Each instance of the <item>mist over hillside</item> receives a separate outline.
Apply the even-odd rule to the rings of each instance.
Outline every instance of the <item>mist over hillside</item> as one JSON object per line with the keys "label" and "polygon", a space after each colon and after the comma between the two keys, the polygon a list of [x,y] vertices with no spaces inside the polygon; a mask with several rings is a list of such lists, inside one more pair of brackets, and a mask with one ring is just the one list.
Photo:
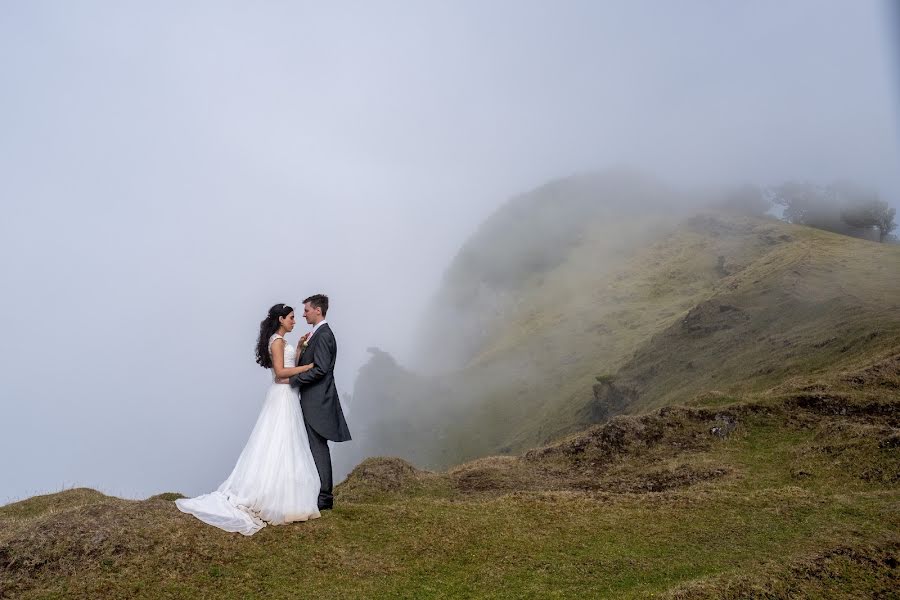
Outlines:
{"label": "mist over hillside", "polygon": [[[377,598],[888,598],[900,588],[900,236],[900,0],[475,2],[130,2],[0,2],[0,370],[0,598]],[[256,362],[262,318],[276,302],[297,309],[316,292],[330,296],[328,320],[340,348],[333,376],[353,441],[332,445],[336,505],[310,522],[267,527],[245,540],[181,512],[172,500],[217,490],[266,423],[273,373]],[[293,412],[273,422],[292,431],[287,455],[268,443],[274,462],[305,451]],[[283,467],[269,480],[287,494],[308,470]],[[310,329],[301,317],[286,341],[294,345]],[[232,495],[242,513],[270,512]]]}
{"label": "mist over hillside", "polygon": [[784,223],[764,213],[767,207],[754,187],[681,191],[636,171],[611,170],[557,180],[510,200],[479,227],[452,261],[421,325],[414,365],[402,365],[377,347],[357,378],[353,395],[357,437],[350,461],[374,455],[397,455],[425,467],[443,467],[488,454],[516,452],[603,421],[616,414],[685,401],[700,393],[736,394],[768,388],[795,375],[850,364],[858,354],[890,349],[900,338],[900,283],[889,274],[900,272],[900,248]]}
{"label": "mist over hillside", "polygon": [[[619,169],[558,179],[510,200],[486,220],[466,242],[445,272],[442,283],[421,323],[415,367],[428,372],[443,372],[468,365],[520,303],[522,293],[568,259],[592,227],[603,227],[602,248],[595,254],[592,269],[595,273],[612,267],[659,232],[672,218],[685,213],[690,200],[656,179],[638,171]],[[561,289],[560,296],[577,291]]]}
{"label": "mist over hillside", "polygon": [[[900,446],[900,326],[896,275],[900,248],[764,219],[709,211],[679,221],[596,280],[583,270],[594,241],[588,232],[557,265],[542,272],[551,291],[577,265],[587,304],[565,303],[566,310],[541,323],[539,316],[562,301],[538,285],[518,286],[522,304],[507,314],[464,366],[434,376],[415,373],[375,347],[360,375],[355,395],[371,405],[370,421],[356,433],[380,451],[413,455],[417,463],[455,462],[462,456],[490,452],[505,440],[516,445],[577,428],[559,439],[505,455],[481,457],[436,473],[388,456],[363,460],[337,488],[335,509],[311,521],[268,527],[248,538],[212,527],[175,508],[176,491],[130,501],[81,487],[0,506],[0,598],[196,598],[297,597],[299,580],[305,595],[374,598],[438,597],[695,598],[892,598],[898,585]],[[491,397],[476,396],[495,364],[530,361],[535,377],[498,370]],[[571,397],[552,389],[563,373],[575,383]],[[521,313],[535,330],[516,320]]]}

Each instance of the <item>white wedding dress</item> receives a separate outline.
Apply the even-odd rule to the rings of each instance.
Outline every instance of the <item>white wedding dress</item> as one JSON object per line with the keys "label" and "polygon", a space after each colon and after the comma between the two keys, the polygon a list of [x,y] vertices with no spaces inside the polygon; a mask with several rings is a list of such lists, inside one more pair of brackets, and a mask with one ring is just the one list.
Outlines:
{"label": "white wedding dress", "polygon": [[[216,491],[193,498],[175,500],[179,509],[211,525],[230,532],[252,535],[268,524],[277,525],[320,517],[317,504],[320,487],[320,481],[310,448],[297,392],[289,384],[275,383],[273,370],[273,384],[269,387],[262,409],[252,432],[232,472]],[[296,350],[285,342],[284,363],[286,369],[295,366]],[[275,339],[282,338],[276,334],[269,339],[269,352]]]}

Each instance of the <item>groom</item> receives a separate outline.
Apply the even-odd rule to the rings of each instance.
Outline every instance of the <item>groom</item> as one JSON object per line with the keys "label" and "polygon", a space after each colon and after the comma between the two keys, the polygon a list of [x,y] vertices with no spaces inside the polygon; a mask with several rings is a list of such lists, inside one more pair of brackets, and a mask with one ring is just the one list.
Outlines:
{"label": "groom", "polygon": [[325,319],[328,309],[328,297],[318,293],[304,300],[304,317],[307,323],[314,326],[297,366],[315,364],[313,369],[290,378],[290,384],[300,390],[300,401],[311,451],[321,482],[318,504],[319,511],[333,508],[331,456],[328,441],[342,442],[350,440],[351,436],[344,418],[333,376],[337,350],[336,340]]}

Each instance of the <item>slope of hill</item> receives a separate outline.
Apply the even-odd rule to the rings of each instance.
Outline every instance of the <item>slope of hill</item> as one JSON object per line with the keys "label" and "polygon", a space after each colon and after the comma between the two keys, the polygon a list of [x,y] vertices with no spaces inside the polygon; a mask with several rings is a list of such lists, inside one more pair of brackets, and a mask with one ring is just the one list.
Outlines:
{"label": "slope of hill", "polygon": [[[290,598],[299,596],[390,597],[594,597],[603,598],[890,597],[900,585],[900,256],[900,248],[758,218],[705,210],[691,217],[679,209],[686,200],[660,184],[630,173],[615,172],[555,182],[509,203],[476,233],[450,268],[423,337],[420,371],[405,368],[377,348],[360,373],[354,396],[355,435],[363,452],[400,455],[366,460],[337,488],[337,509],[312,522],[265,529],[251,538],[222,533],[176,510],[173,493],[133,502],[78,488],[0,507],[0,598]],[[439,472],[420,470],[423,465],[454,466]]]}
{"label": "slope of hill", "polygon": [[[623,384],[640,390],[640,399],[628,405],[630,410],[658,406],[702,390],[720,387],[731,392],[760,389],[800,374],[809,375],[864,362],[873,355],[900,346],[900,248],[863,241],[810,228],[781,226],[780,240],[790,238],[789,243],[775,244],[758,261],[730,270],[715,287],[709,298],[694,306],[680,319],[643,345],[618,372]],[[697,224],[705,229],[734,237],[733,229],[747,224],[708,218]]]}
{"label": "slope of hill", "polygon": [[463,246],[448,268],[430,309],[423,320],[418,353],[414,368],[428,372],[445,372],[469,365],[491,339],[506,329],[508,320],[523,302],[521,295],[527,294],[547,276],[588,251],[592,257],[584,274],[596,276],[608,270],[656,234],[656,230],[665,229],[690,201],[671,188],[645,174],[627,170],[609,170],[557,180],[512,199],[487,219]]}
{"label": "slope of hill", "polygon": [[852,366],[900,342],[900,249],[778,221],[705,210],[690,218],[677,208],[688,201],[671,190],[633,174],[616,172],[559,181],[508,203],[474,235],[451,266],[428,318],[419,361],[443,366],[443,372],[425,376],[382,361],[362,369],[354,393],[360,457],[391,453],[432,469],[489,454],[518,452],[620,414],[682,401],[705,389],[729,395],[764,389],[798,374]]}
{"label": "slope of hill", "polygon": [[288,598],[317,596],[367,598],[523,597],[604,598],[891,597],[900,584],[897,556],[900,551],[900,354],[890,353],[858,369],[812,377],[729,400],[718,394],[701,394],[685,406],[667,407],[641,415],[620,417],[523,455],[484,458],[438,473],[419,470],[398,458],[365,460],[337,490],[337,509],[312,522],[267,528],[250,538],[218,531],[176,510],[170,493],[142,501],[125,501],[80,488],[0,507],[0,598]]}

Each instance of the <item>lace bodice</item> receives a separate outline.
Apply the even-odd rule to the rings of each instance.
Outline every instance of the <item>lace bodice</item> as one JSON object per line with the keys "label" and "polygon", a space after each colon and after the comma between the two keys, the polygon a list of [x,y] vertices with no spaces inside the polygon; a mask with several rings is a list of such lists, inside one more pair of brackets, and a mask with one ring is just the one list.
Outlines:
{"label": "lace bodice", "polygon": [[[284,353],[284,364],[285,368],[291,368],[296,366],[296,348],[290,344],[285,340]],[[268,348],[271,355],[272,345],[275,339],[284,339],[283,337],[277,334],[273,334],[269,339]],[[274,369],[271,369],[273,381],[277,380]]]}

